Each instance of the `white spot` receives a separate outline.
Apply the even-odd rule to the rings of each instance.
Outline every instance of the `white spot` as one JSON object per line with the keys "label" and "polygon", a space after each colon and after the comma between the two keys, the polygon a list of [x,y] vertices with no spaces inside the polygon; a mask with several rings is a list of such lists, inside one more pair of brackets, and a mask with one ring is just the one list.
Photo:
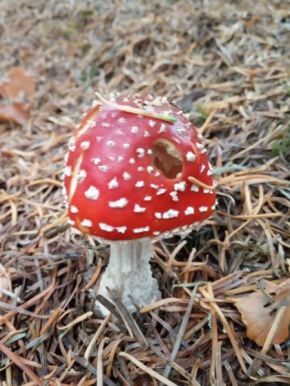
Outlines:
{"label": "white spot", "polygon": [[190,114],[184,113],[183,116],[187,119],[191,118],[190,117]]}
{"label": "white spot", "polygon": [[152,199],[152,197],[151,196],[147,196],[143,199],[146,201],[151,201]]}
{"label": "white spot", "polygon": [[203,193],[208,194],[213,194],[213,191],[208,189],[203,189]]}
{"label": "white spot", "polygon": [[74,225],[75,223],[76,222],[70,219],[69,218],[67,222],[71,225]]}
{"label": "white spot", "polygon": [[201,206],[200,208],[199,206],[199,211],[202,212],[206,212],[208,209],[209,208],[205,206]]}
{"label": "white spot", "polygon": [[147,169],[148,173],[152,173],[150,172],[154,171],[154,167],[150,166],[148,166]]}
{"label": "white spot", "polygon": [[64,157],[64,162],[67,163],[69,156],[69,152],[67,152]]}
{"label": "white spot", "polygon": [[124,198],[122,198],[116,201],[113,201],[109,202],[109,206],[112,208],[123,208],[128,204],[128,200]]}
{"label": "white spot", "polygon": [[123,146],[123,148],[128,149],[130,146],[130,144],[126,143],[124,143]]}
{"label": "white spot", "polygon": [[162,214],[160,212],[156,212],[155,215],[156,218],[161,219],[162,218]]}
{"label": "white spot", "polygon": [[194,192],[199,192],[199,188],[195,185],[194,184],[192,185],[190,190]]}
{"label": "white spot", "polygon": [[136,163],[135,159],[131,158],[130,157],[129,163],[131,164],[135,164]]}
{"label": "white spot", "polygon": [[123,98],[123,102],[129,102],[129,99],[125,97]]}
{"label": "white spot", "polygon": [[115,143],[114,141],[107,141],[106,145],[112,147],[116,144]]}
{"label": "white spot", "polygon": [[201,140],[205,139],[204,138],[202,134],[198,134],[198,138]]}
{"label": "white spot", "polygon": [[212,174],[211,170],[208,170],[207,173],[208,176],[211,176]]}
{"label": "white spot", "polygon": [[133,133],[137,133],[139,129],[138,128],[137,126],[133,126],[131,129],[132,134]]}
{"label": "white spot", "polygon": [[166,189],[159,189],[156,194],[159,195],[163,194],[168,190]]}
{"label": "white spot", "polygon": [[147,131],[144,132],[144,137],[149,137],[150,135],[151,134]]}
{"label": "white spot", "polygon": [[158,132],[159,134],[165,132],[166,130],[166,125],[162,123]]}
{"label": "white spot", "polygon": [[167,110],[162,113],[165,115],[169,115],[173,112],[171,110]]}
{"label": "white spot", "polygon": [[180,143],[180,141],[176,138],[171,138],[178,143]]}
{"label": "white spot", "polygon": [[174,201],[178,201],[179,200],[178,195],[178,193],[176,192],[171,192],[170,194],[173,200]]}
{"label": "white spot", "polygon": [[115,157],[113,156],[108,156],[108,159],[113,162],[115,161]]}
{"label": "white spot", "polygon": [[180,110],[175,114],[180,115],[184,114],[183,113],[183,112],[184,111]]}
{"label": "white spot", "polygon": [[94,100],[92,104],[92,107],[95,107],[101,105],[101,104],[98,100]]}
{"label": "white spot", "polygon": [[185,212],[185,215],[190,215],[194,214],[194,208],[193,207],[189,207],[185,210],[184,214]]}
{"label": "white spot", "polygon": [[210,208],[213,210],[215,210],[216,206],[217,205],[214,205]]}
{"label": "white spot", "polygon": [[78,213],[78,208],[77,207],[72,205],[71,208],[71,212],[74,213]]}
{"label": "white spot", "polygon": [[100,141],[101,143],[102,137],[98,137],[100,136],[96,137],[96,139],[99,143]]}
{"label": "white spot", "polygon": [[205,148],[203,149],[202,149],[200,153],[202,154],[207,153],[207,149]]}
{"label": "white spot", "polygon": [[202,164],[200,169],[200,173],[202,173],[205,169],[205,165],[203,164]]}
{"label": "white spot", "polygon": [[157,123],[155,121],[149,120],[149,125],[152,129],[155,125]]}
{"label": "white spot", "polygon": [[187,161],[192,162],[194,162],[196,158],[195,154],[194,153],[189,151],[188,153],[187,151],[186,157]]}
{"label": "white spot", "polygon": [[103,172],[106,172],[108,169],[108,167],[104,165],[100,165],[102,166],[98,166],[99,170]]}
{"label": "white spot", "polygon": [[168,210],[169,211],[163,213],[162,217],[165,219],[169,219],[171,218],[178,217],[179,211],[177,211],[175,210],[172,209]]}
{"label": "white spot", "polygon": [[116,134],[121,135],[123,134],[123,131],[119,129],[116,131]]}
{"label": "white spot", "polygon": [[99,225],[102,231],[103,230],[108,232],[112,232],[114,229],[115,228],[111,226],[104,223],[100,223]]}
{"label": "white spot", "polygon": [[118,187],[119,185],[116,177],[114,178],[110,181],[108,185],[109,189],[113,189]]}
{"label": "white spot", "polygon": [[121,162],[125,159],[121,156],[119,156],[117,160],[119,162]]}
{"label": "white spot", "polygon": [[161,234],[161,232],[159,231],[154,231],[153,234],[157,236]]}
{"label": "white spot", "polygon": [[125,172],[123,174],[123,179],[126,180],[127,180],[131,179],[131,175],[129,173]]}
{"label": "white spot", "polygon": [[96,165],[98,165],[101,161],[102,160],[98,158],[94,158],[90,160]]}
{"label": "white spot", "polygon": [[75,145],[71,145],[70,147],[69,145],[69,151],[74,152],[76,148],[76,146]]}
{"label": "white spot", "polygon": [[69,176],[67,177],[71,176],[72,171],[71,166],[66,166],[64,169],[64,175]]}
{"label": "white spot", "polygon": [[125,233],[127,229],[127,227],[125,226],[121,226],[123,227],[118,227],[114,228],[116,229],[118,233]]}
{"label": "white spot", "polygon": [[141,213],[145,212],[146,210],[147,209],[140,206],[137,204],[135,204],[134,208],[134,212]]}
{"label": "white spot", "polygon": [[121,118],[120,117],[118,121],[121,123],[125,123],[126,121],[126,119],[122,117]]}
{"label": "white spot", "polygon": [[148,149],[147,152],[148,156],[149,155],[153,153],[151,149]]}
{"label": "white spot", "polygon": [[68,145],[71,146],[75,145],[76,143],[76,138],[75,137],[71,137],[68,142]]}
{"label": "white spot", "polygon": [[78,178],[78,182],[81,182],[79,183],[83,182],[87,175],[86,171],[84,170],[80,170],[78,173],[77,180]]}
{"label": "white spot", "polygon": [[204,149],[204,148],[203,144],[202,144],[198,142],[196,142],[196,147],[199,149]]}
{"label": "white spot", "polygon": [[110,127],[110,124],[106,122],[103,122],[102,125],[104,127]]}
{"label": "white spot", "polygon": [[96,187],[92,186],[90,186],[90,188],[84,193],[86,197],[93,200],[97,200],[99,197],[99,191]]}
{"label": "white spot", "polygon": [[82,221],[81,224],[82,226],[87,227],[92,227],[93,224],[91,224],[93,223],[89,220],[86,219]]}
{"label": "white spot", "polygon": [[212,167],[211,163],[208,163],[210,171],[211,170],[213,170],[213,165]]}
{"label": "white spot", "polygon": [[138,181],[135,185],[135,187],[143,187],[145,185],[144,181]]}
{"label": "white spot", "polygon": [[159,186],[154,184],[150,184],[150,188],[151,187],[154,189],[159,189]]}
{"label": "white spot", "polygon": [[186,186],[186,182],[184,181],[174,184],[174,189],[177,191],[185,191]]}
{"label": "white spot", "polygon": [[135,151],[138,153],[138,158],[143,158],[145,154],[145,150],[143,148],[139,148]]}
{"label": "white spot", "polygon": [[148,225],[147,227],[139,228],[137,228],[133,229],[133,232],[136,233],[148,232],[150,229]]}

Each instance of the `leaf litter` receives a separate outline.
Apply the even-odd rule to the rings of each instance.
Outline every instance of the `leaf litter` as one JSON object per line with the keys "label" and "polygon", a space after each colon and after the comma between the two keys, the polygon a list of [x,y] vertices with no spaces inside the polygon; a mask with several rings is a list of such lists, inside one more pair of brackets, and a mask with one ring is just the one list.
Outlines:
{"label": "leaf litter", "polygon": [[[288,291],[283,292],[290,274],[290,213],[289,86],[290,44],[289,40],[290,14],[289,4],[281,0],[250,2],[167,0],[145,2],[122,0],[114,2],[40,0],[36,5],[26,0],[0,1],[1,66],[2,80],[0,136],[0,280],[2,284],[0,310],[0,385],[131,385],[136,384],[217,385],[273,385],[290,383],[290,343],[287,328],[289,310]],[[108,258],[108,247],[98,244],[89,236],[70,235],[61,195],[63,159],[72,130],[92,103],[96,91],[103,93],[117,91],[132,94],[137,92],[165,96],[189,113],[192,121],[204,137],[217,185],[219,205],[214,215],[203,228],[183,239],[176,237],[156,243],[152,268],[163,294],[163,301],[143,307],[137,315],[129,316],[118,298],[107,319],[95,313],[93,305],[97,297],[100,277]],[[272,323],[263,332],[258,330],[257,320],[261,323]],[[255,313],[249,314],[249,305],[255,304]],[[206,282],[195,291],[193,284]]]}

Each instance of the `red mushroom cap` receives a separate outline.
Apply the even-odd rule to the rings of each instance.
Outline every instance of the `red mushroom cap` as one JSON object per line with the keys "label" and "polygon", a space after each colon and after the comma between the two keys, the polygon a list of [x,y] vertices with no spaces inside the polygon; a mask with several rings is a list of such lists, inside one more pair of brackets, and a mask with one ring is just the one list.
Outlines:
{"label": "red mushroom cap", "polygon": [[[86,115],[70,140],[64,173],[64,192],[68,205],[68,211],[70,222],[76,230],[107,240],[133,240],[147,237],[152,238],[179,233],[198,225],[210,216],[215,206],[215,193],[212,187],[213,181],[205,149],[196,130],[182,111],[168,103],[166,98],[138,97],[125,97],[118,94],[108,96],[108,103],[96,104]],[[129,108],[143,110],[138,112],[122,111]]]}

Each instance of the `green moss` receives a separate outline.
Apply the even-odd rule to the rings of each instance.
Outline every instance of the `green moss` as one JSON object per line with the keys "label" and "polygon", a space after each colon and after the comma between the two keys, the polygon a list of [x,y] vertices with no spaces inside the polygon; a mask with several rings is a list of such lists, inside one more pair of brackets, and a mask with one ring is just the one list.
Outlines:
{"label": "green moss", "polygon": [[279,154],[283,154],[283,156],[288,156],[290,153],[290,126],[288,126],[285,130],[283,134],[282,138],[272,143],[272,155],[274,156],[278,156]]}
{"label": "green moss", "polygon": [[98,77],[100,75],[100,71],[98,67],[95,65],[91,65],[85,70],[81,77],[81,81],[85,83],[86,82],[93,80],[93,79]]}

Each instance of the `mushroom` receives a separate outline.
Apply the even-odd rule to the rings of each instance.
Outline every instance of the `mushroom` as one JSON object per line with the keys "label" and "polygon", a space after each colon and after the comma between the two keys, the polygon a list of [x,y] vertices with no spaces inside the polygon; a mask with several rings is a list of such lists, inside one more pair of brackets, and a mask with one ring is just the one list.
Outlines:
{"label": "mushroom", "polygon": [[[211,214],[215,207],[215,194],[211,172],[206,150],[201,141],[202,136],[198,134],[185,113],[169,103],[165,98],[141,97],[137,94],[133,97],[111,94],[105,98],[98,94],[100,101],[95,101],[93,106],[84,117],[80,125],[70,140],[64,171],[64,196],[68,209],[69,222],[76,231],[94,236],[100,241],[109,243],[111,247],[109,263],[101,279],[99,293],[110,300],[110,295],[108,289],[117,291],[125,307],[131,312],[160,298],[157,282],[152,276],[149,262],[153,255],[152,240],[171,237],[172,235],[189,233],[193,229],[198,229]],[[106,309],[98,304],[102,312],[106,314]]]}

